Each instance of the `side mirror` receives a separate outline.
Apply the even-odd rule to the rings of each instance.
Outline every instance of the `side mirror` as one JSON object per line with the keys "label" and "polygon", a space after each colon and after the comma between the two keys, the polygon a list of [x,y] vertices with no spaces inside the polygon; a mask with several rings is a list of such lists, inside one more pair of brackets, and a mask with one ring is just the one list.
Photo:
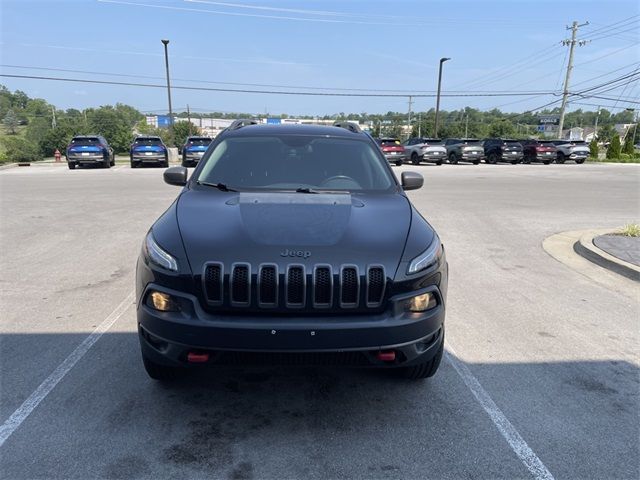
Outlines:
{"label": "side mirror", "polygon": [[421,188],[423,186],[424,180],[423,176],[421,174],[413,172],[403,172],[401,176],[401,183],[404,190],[413,190]]}
{"label": "side mirror", "polygon": [[187,176],[188,172],[186,167],[178,166],[174,167],[171,167],[165,170],[163,176],[165,182],[171,185],[182,186],[186,185],[187,181]]}

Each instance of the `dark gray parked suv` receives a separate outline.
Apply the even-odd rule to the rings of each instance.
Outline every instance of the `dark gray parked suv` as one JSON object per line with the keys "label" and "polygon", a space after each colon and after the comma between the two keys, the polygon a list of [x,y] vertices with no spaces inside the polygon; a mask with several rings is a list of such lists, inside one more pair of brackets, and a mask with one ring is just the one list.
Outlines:
{"label": "dark gray parked suv", "polygon": [[165,182],[183,187],[174,202],[153,225],[144,240],[136,271],[137,324],[144,365],[150,377],[166,381],[184,372],[187,367],[242,364],[365,366],[394,369],[410,378],[426,378],[436,373],[443,354],[445,309],[448,277],[444,248],[434,229],[412,204],[404,191],[420,188],[424,180],[418,173],[402,172],[399,182],[377,144],[354,124],[330,126],[292,125],[259,125],[247,120],[237,121],[216,137],[188,179],[186,167],[172,167],[164,172]]}
{"label": "dark gray parked suv", "polygon": [[456,164],[461,161],[472,163],[476,165],[485,158],[484,150],[479,139],[450,139],[445,139],[445,147],[447,151],[448,160],[450,164]]}

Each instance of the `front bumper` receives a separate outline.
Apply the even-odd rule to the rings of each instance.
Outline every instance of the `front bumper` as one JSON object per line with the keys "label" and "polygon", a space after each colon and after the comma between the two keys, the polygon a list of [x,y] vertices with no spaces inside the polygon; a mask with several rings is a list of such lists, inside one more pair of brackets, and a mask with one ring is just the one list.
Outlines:
{"label": "front bumper", "polygon": [[[348,352],[360,360],[356,365],[383,366],[407,366],[425,361],[436,354],[441,341],[445,314],[444,298],[436,286],[431,286],[421,290],[393,297],[389,302],[389,307],[382,313],[369,315],[300,317],[247,314],[243,315],[230,314],[214,315],[204,311],[194,296],[155,285],[150,283],[146,288],[137,310],[138,328],[141,346],[145,355],[157,363],[172,366],[187,366],[187,352],[205,352],[210,354],[209,363],[214,363],[226,356],[239,353],[294,354],[344,354]],[[158,290],[180,298],[182,312],[159,312],[146,305],[145,299],[150,290]],[[403,306],[407,298],[428,291],[434,292],[439,300],[438,306],[426,312],[418,313],[405,312]],[[375,354],[382,350],[396,350],[396,360],[391,363],[378,360]]]}
{"label": "front bumper", "polygon": [[588,157],[589,153],[585,152],[579,152],[575,153],[572,153],[569,155],[569,159],[573,160],[578,159],[585,159]]}

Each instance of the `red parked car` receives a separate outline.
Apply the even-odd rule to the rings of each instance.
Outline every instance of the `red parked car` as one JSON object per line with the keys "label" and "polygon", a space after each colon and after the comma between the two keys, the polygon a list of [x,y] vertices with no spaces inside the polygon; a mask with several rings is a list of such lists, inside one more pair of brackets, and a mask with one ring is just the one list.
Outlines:
{"label": "red parked car", "polygon": [[557,147],[550,141],[528,139],[530,140],[519,140],[519,143],[523,146],[524,156],[523,163],[528,164],[532,162],[541,162],[546,165],[549,164],[555,160],[557,156]]}
{"label": "red parked car", "polygon": [[394,163],[398,166],[402,165],[405,160],[407,160],[407,155],[404,147],[401,143],[399,139],[393,138],[377,138],[376,141],[382,150],[385,157],[390,163]]}

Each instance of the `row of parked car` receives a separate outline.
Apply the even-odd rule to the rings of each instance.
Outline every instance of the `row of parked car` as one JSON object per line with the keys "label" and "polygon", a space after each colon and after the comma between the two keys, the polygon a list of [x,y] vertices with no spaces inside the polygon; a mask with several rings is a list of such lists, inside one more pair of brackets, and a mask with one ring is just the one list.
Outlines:
{"label": "row of parked car", "polygon": [[588,145],[583,141],[557,140],[544,140],[526,139],[518,140],[495,138],[488,138],[483,140],[463,138],[438,139],[417,137],[402,142],[396,138],[380,138],[376,139],[388,161],[397,165],[401,165],[406,162],[416,165],[424,161],[440,165],[446,161],[451,164],[462,162],[478,164],[482,161],[489,164],[495,164],[505,162],[513,164],[539,162],[544,164],[557,163],[564,163],[570,160],[578,164],[584,163],[590,152]]}
{"label": "row of parked car", "polygon": [[[66,150],[66,156],[69,169],[74,169],[78,166],[96,166],[107,168],[115,165],[115,152],[104,137],[99,135],[89,135],[73,137]],[[168,149],[160,136],[138,135],[133,140],[129,152],[131,168],[137,168],[143,165],[153,165],[161,167],[168,167],[169,157]],[[179,149],[182,159],[182,166],[194,166],[205,152],[212,139],[208,137],[192,136],[187,138],[185,142]]]}

